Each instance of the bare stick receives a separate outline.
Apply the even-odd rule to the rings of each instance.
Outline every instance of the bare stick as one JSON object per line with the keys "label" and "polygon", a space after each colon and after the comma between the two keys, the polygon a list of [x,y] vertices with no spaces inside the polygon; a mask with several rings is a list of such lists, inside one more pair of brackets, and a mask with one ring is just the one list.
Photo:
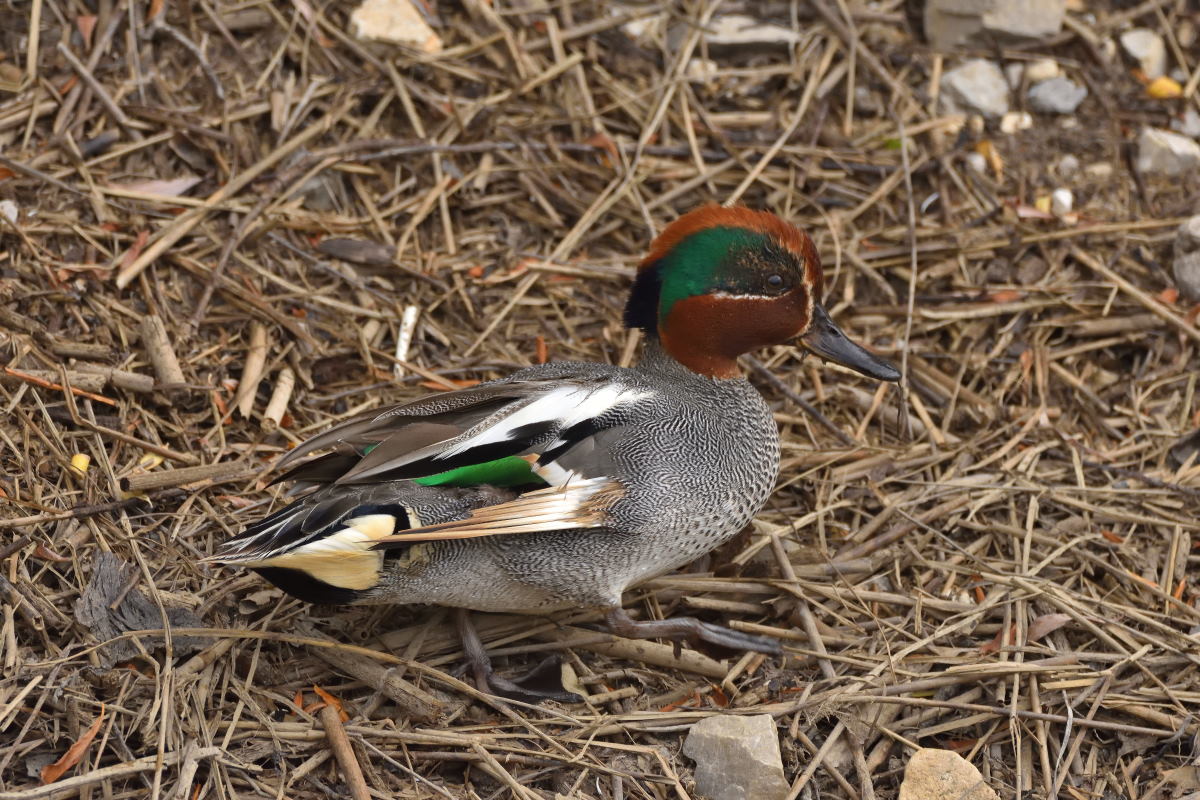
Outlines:
{"label": "bare stick", "polygon": [[252,324],[249,347],[242,374],[238,384],[233,404],[244,418],[249,418],[253,409],[256,390],[261,379],[268,352],[266,327],[260,323],[256,322]]}
{"label": "bare stick", "polygon": [[371,795],[360,766],[339,716],[339,710],[331,704],[326,704],[320,710],[318,714],[332,750],[340,766],[343,778],[354,800],[371,800]]}
{"label": "bare stick", "polygon": [[263,415],[261,426],[264,431],[269,432],[276,430],[286,411],[295,383],[295,375],[291,367],[283,367],[276,378],[276,385]]}
{"label": "bare stick", "polygon": [[186,381],[162,320],[156,315],[149,315],[143,318],[140,328],[145,349],[158,378],[160,388],[184,385]]}

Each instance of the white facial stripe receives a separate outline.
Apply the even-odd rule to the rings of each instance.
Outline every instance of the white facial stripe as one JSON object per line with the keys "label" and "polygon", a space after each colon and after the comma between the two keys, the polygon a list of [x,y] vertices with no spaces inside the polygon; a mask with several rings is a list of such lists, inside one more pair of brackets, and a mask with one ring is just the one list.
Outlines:
{"label": "white facial stripe", "polygon": [[736,294],[725,292],[714,292],[707,295],[708,296],[723,299],[750,300],[776,300],[783,296],[782,294],[778,295],[742,294]]}

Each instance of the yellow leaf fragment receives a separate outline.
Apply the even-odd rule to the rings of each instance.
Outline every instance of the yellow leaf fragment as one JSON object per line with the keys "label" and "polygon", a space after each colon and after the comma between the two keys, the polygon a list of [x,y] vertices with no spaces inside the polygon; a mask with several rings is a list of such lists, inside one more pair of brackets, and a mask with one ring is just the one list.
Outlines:
{"label": "yellow leaf fragment", "polygon": [[1146,91],[1149,96],[1155,99],[1169,99],[1182,97],[1183,91],[1181,84],[1168,76],[1162,76],[1150,82],[1146,87]]}

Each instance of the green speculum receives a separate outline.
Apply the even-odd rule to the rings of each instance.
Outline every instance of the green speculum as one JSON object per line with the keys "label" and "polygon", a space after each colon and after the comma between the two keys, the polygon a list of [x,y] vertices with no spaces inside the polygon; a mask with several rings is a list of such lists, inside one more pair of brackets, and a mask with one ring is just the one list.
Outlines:
{"label": "green speculum", "polygon": [[524,459],[516,456],[510,456],[479,464],[461,467],[432,475],[414,479],[415,483],[427,486],[442,486],[465,487],[483,485],[489,485],[501,487],[511,487],[547,483],[534,472],[530,463]]}

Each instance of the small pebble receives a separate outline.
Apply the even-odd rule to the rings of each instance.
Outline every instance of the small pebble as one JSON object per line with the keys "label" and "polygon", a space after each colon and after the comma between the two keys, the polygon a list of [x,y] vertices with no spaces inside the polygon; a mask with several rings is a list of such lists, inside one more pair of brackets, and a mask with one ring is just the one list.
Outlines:
{"label": "small pebble", "polygon": [[1001,132],[1010,135],[1033,127],[1033,117],[1027,112],[1009,112],[1003,115],[999,125]]}
{"label": "small pebble", "polygon": [[1177,177],[1197,170],[1200,166],[1200,145],[1193,139],[1173,132],[1147,127],[1142,130],[1137,141],[1137,154],[1134,167],[1142,174],[1156,174],[1171,177]]}
{"label": "small pebble", "polygon": [[1120,44],[1127,54],[1138,63],[1143,73],[1151,80],[1165,75],[1167,70],[1167,54],[1165,45],[1161,36],[1152,30],[1141,28],[1135,28],[1120,35]]}
{"label": "small pebble", "polygon": [[1085,167],[1085,173],[1091,178],[1099,180],[1106,180],[1112,176],[1114,170],[1112,165],[1107,162],[1096,162]]}
{"label": "small pebble", "polygon": [[1064,77],[1055,77],[1038,83],[1030,88],[1027,95],[1030,107],[1036,111],[1044,113],[1072,114],[1089,94],[1087,89]]}
{"label": "small pebble", "polygon": [[1073,155],[1066,154],[1057,162],[1056,170],[1059,175],[1064,177],[1068,177],[1079,171],[1081,165],[1079,159]]}
{"label": "small pebble", "polygon": [[1057,62],[1053,59],[1040,59],[1029,64],[1025,69],[1025,75],[1031,84],[1039,83],[1060,76],[1060,68]]}
{"label": "small pebble", "polygon": [[985,174],[987,170],[987,160],[982,154],[975,152],[967,153],[966,162],[969,168],[980,174]]}
{"label": "small pebble", "polygon": [[1009,109],[1009,86],[1005,74],[996,63],[983,59],[972,59],[943,74],[940,83],[942,101],[951,112],[973,111],[990,118],[1002,117]]}
{"label": "small pebble", "polygon": [[689,60],[685,72],[687,78],[690,82],[697,83],[707,83],[715,78],[719,66],[717,62],[711,59],[697,57]]}
{"label": "small pebble", "polygon": [[1187,136],[1200,139],[1200,113],[1190,106],[1184,110],[1181,118],[1172,120],[1170,124],[1173,130]]}
{"label": "small pebble", "polygon": [[1177,231],[1174,247],[1173,273],[1178,289],[1185,299],[1192,302],[1200,302],[1200,216],[1194,216],[1183,223]]}
{"label": "small pebble", "polygon": [[1063,217],[1073,210],[1074,197],[1072,190],[1065,188],[1059,188],[1054,190],[1051,196],[1051,212],[1058,217]]}
{"label": "small pebble", "polygon": [[16,226],[19,216],[19,211],[18,207],[14,201],[8,199],[0,201],[0,213],[11,225]]}

